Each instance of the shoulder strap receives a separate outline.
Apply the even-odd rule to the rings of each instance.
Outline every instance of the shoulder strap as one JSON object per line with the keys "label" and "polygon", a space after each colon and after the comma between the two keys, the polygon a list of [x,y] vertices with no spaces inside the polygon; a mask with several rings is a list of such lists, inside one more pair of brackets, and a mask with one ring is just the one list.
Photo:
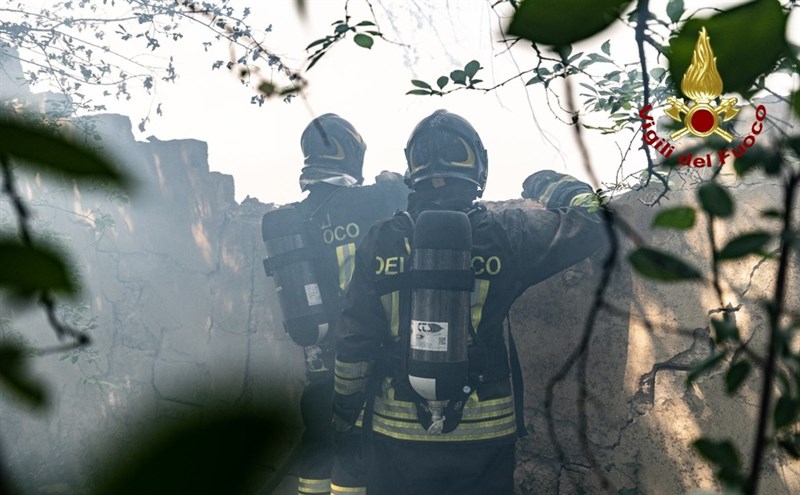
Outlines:
{"label": "shoulder strap", "polygon": [[512,379],[512,389],[517,430],[517,436],[521,438],[527,435],[527,430],[524,419],[524,390],[521,366],[511,327],[510,318],[507,316],[509,347],[511,375]]}

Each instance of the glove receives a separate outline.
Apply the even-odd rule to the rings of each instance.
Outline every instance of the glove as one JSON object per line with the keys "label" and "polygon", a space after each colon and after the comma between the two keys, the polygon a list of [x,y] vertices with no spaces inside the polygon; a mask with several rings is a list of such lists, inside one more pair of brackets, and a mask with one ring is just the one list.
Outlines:
{"label": "glove", "polygon": [[384,170],[380,174],[375,177],[375,183],[387,182],[391,182],[404,183],[404,176],[394,172]]}
{"label": "glove", "polygon": [[334,429],[336,433],[345,433],[350,432],[353,428],[355,424],[346,420],[339,415],[335,413],[333,415],[332,422]]}
{"label": "glove", "polygon": [[523,198],[536,200],[544,205],[548,208],[557,208],[569,206],[572,199],[579,194],[589,193],[593,192],[589,185],[569,175],[563,174],[550,170],[543,170],[535,173],[527,177],[523,183],[523,190],[521,195]]}

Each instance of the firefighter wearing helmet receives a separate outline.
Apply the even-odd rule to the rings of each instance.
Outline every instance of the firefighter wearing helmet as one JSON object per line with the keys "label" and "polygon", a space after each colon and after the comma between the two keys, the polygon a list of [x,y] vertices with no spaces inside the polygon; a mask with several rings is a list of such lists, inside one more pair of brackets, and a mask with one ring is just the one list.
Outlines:
{"label": "firefighter wearing helmet", "polygon": [[408,166],[405,179],[413,191],[408,197],[407,210],[373,226],[356,252],[355,269],[336,336],[334,419],[339,431],[362,425],[371,443],[369,495],[404,494],[513,494],[514,449],[517,436],[525,433],[522,419],[521,374],[512,343],[510,360],[505,342],[503,322],[514,302],[527,288],[584,259],[607,240],[599,217],[569,203],[579,194],[593,192],[589,186],[569,176],[549,171],[532,174],[525,182],[523,196],[542,201],[546,209],[511,209],[493,212],[474,202],[485,190],[488,172],[488,154],[477,132],[465,118],[440,109],[418,123],[404,149]]}
{"label": "firefighter wearing helmet", "polygon": [[262,219],[262,233],[267,253],[264,265],[268,276],[273,277],[282,313],[284,328],[294,342],[304,349],[307,382],[302,395],[300,407],[304,428],[298,467],[298,494],[343,493],[352,494],[365,493],[365,482],[359,468],[357,435],[350,433],[339,442],[351,458],[343,464],[334,466],[334,432],[331,419],[331,400],[333,392],[333,333],[353,271],[356,246],[373,223],[392,214],[404,205],[408,190],[399,174],[383,172],[373,185],[363,186],[362,169],[366,147],[363,139],[349,121],[329,112],[316,118],[305,129],[301,138],[304,166],[299,180],[301,190],[309,194],[304,200],[267,212]]}

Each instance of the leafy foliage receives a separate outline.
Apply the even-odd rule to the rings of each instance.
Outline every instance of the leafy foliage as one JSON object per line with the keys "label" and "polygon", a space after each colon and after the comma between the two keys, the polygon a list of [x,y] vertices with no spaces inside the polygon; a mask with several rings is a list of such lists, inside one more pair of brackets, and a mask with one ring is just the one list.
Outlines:
{"label": "leafy foliage", "polygon": [[614,22],[631,0],[601,0],[590,2],[575,0],[524,0],[517,10],[508,29],[509,34],[547,45],[564,46],[586,38],[601,31]]}
{"label": "leafy foliage", "polygon": [[629,257],[629,261],[635,270],[646,277],[657,280],[666,281],[674,281],[693,280],[702,278],[699,271],[685,262],[668,253],[650,248],[643,247],[634,251]]}
{"label": "leafy foliage", "polygon": [[700,455],[717,467],[717,475],[720,480],[728,486],[740,488],[744,483],[744,477],[741,471],[741,461],[734,445],[728,440],[716,441],[703,438],[692,443]]}
{"label": "leafy foliage", "polygon": [[768,232],[759,231],[741,235],[733,239],[719,252],[718,259],[721,260],[736,259],[750,254],[761,253],[763,248],[770,240],[772,236]]}
{"label": "leafy foliage", "polygon": [[333,29],[333,33],[310,43],[306,48],[307,51],[315,47],[315,51],[309,56],[308,70],[318,63],[321,58],[326,55],[335,44],[344,39],[348,33],[354,33],[353,40],[355,44],[363,48],[371,49],[374,43],[374,37],[383,38],[383,35],[377,26],[376,22],[365,20],[352,24],[350,15],[346,12],[345,19],[332,22]]}
{"label": "leafy foliage", "polygon": [[674,228],[672,229],[685,230],[694,227],[696,217],[694,208],[687,206],[680,206],[661,211],[655,217],[652,224],[655,227]]}
{"label": "leafy foliage", "polygon": [[53,249],[36,246],[28,246],[16,239],[10,238],[0,238],[0,256],[4,260],[0,267],[0,288],[11,291],[17,296],[30,296],[41,291],[50,291],[68,294],[74,293],[76,288],[68,272],[66,264],[59,253]]}
{"label": "leafy foliage", "polygon": [[32,123],[32,121],[9,115],[0,116],[0,153],[15,159],[22,166],[30,166],[38,172],[66,174],[72,178],[80,180],[95,179],[104,181],[109,185],[128,187],[127,178],[107,159],[93,149],[80,145],[78,141],[64,134],[58,136],[50,129]]}
{"label": "leafy foliage", "polygon": [[133,447],[117,448],[106,467],[100,470],[105,474],[105,479],[92,495],[204,493],[244,494],[255,493],[267,477],[259,468],[259,464],[274,465],[284,457],[288,446],[297,435],[297,428],[292,425],[286,412],[279,409],[286,401],[275,401],[276,406],[267,409],[229,408],[195,413],[175,424],[165,424],[146,430]]}
{"label": "leafy foliage", "polygon": [[[800,159],[800,137],[782,134],[775,144],[754,146],[733,164],[739,178],[757,169],[784,180],[784,206],[766,211],[763,216],[783,222],[780,233],[759,230],[741,234],[719,249],[715,240],[715,226],[733,217],[737,202],[716,179],[719,169],[697,189],[698,202],[709,218],[708,237],[713,252],[711,281],[721,305],[710,313],[723,312],[723,317],[709,319],[718,349],[692,369],[686,379],[691,382],[729,362],[723,378],[726,393],[735,395],[756,368],[762,376],[761,403],[751,466],[745,471],[735,445],[729,440],[697,439],[693,445],[703,458],[715,466],[717,479],[727,487],[752,495],[757,493],[764,453],[772,441],[791,457],[800,458],[800,435],[795,431],[800,415],[800,356],[788,346],[800,325],[796,320],[786,328],[780,325],[783,310],[788,260],[800,246],[790,218],[800,177],[796,165]],[[664,101],[667,91],[680,91],[681,78],[690,64],[700,28],[705,27],[713,42],[717,65],[727,92],[738,92],[748,98],[764,87],[767,75],[777,71],[796,72],[800,62],[790,51],[786,38],[787,17],[795,2],[784,7],[776,0],[756,0],[730,9],[715,9],[711,18],[699,19],[696,12],[688,14],[684,0],[669,0],[666,5],[666,22],[649,11],[649,2],[639,2],[625,19],[635,31],[640,55],[639,66],[619,66],[610,55],[611,47],[608,41],[602,44],[599,52],[572,55],[570,44],[603,30],[620,14],[626,2],[601,2],[583,3],[525,0],[516,11],[507,33],[531,41],[539,59],[535,68],[520,72],[516,77],[530,77],[526,85],[543,85],[547,90],[554,79],[580,74],[592,80],[579,82],[586,112],[608,111],[614,125],[594,128],[604,133],[639,127],[640,123],[633,111],[641,101]],[[770,337],[766,358],[749,348],[751,342],[742,340],[732,307],[720,285],[719,262],[739,259],[750,254],[760,254],[779,263],[774,299],[765,301]],[[702,279],[700,272],[685,260],[651,247],[639,247],[629,255],[629,262],[639,274],[652,279],[666,281]],[[696,210],[688,205],[662,211],[653,219],[653,226],[687,230],[695,225]],[[669,72],[657,67],[648,71],[644,53],[645,44],[668,56]],[[648,155],[648,168],[643,183],[647,185],[654,176],[665,186],[656,203],[669,191],[670,182],[658,172]],[[618,65],[599,80],[592,79],[588,70],[601,65]],[[796,91],[788,98],[776,94],[800,115],[800,97]],[[769,243],[776,238],[780,239],[779,256],[763,253]],[[555,46],[559,59],[544,56],[538,44]],[[777,402],[770,399],[776,381],[782,388]],[[572,124],[582,125],[579,113],[571,108]],[[668,32],[659,43],[657,30],[665,26]],[[641,246],[642,242],[626,228],[621,230],[632,237]],[[430,90],[412,94],[438,94]],[[679,33],[667,41],[676,27]],[[592,19],[582,19],[583,14],[592,14]],[[584,341],[592,334],[589,326]]]}
{"label": "leafy foliage", "polygon": [[[68,98],[61,117],[75,116],[78,111],[102,111],[106,106],[94,103],[96,93],[101,92],[102,97],[129,100],[139,92],[153,95],[159,84],[175,82],[179,76],[178,62],[168,53],[176,43],[195,43],[199,52],[206,51],[218,41],[229,42],[234,54],[230,60],[217,60],[212,63],[212,70],[223,67],[236,72],[243,83],[250,83],[260,78],[260,67],[269,68],[295,88],[300,88],[302,81],[281,59],[263,44],[265,35],[272,30],[272,25],[257,29],[249,24],[250,8],[235,8],[228,1],[160,0],[151,1],[123,0],[98,2],[66,0],[46,3],[40,8],[31,8],[30,4],[10,2],[1,9],[3,19],[0,23],[0,47],[14,47],[27,68],[24,75],[26,81],[33,84],[43,83],[59,89]],[[207,38],[199,43],[184,35],[187,25],[202,25],[207,31]],[[128,50],[146,51],[158,55],[147,60],[164,60],[161,64],[141,61],[139,57],[130,56]],[[149,118],[149,114],[142,117],[139,126],[142,131]],[[159,114],[163,111],[160,102],[150,106]],[[256,95],[250,102],[264,102]],[[279,84],[270,78],[273,85]]]}
{"label": "leafy foliage", "polygon": [[31,377],[28,369],[27,350],[19,343],[8,340],[0,341],[0,383],[4,389],[11,392],[14,396],[18,397],[31,406],[41,408],[47,404],[47,395],[43,383]]}
{"label": "leafy foliage", "polygon": [[415,89],[408,90],[407,95],[435,95],[442,96],[456,89],[445,90],[445,87],[451,82],[456,86],[463,88],[474,89],[476,84],[483,82],[482,79],[476,78],[477,72],[483,68],[477,60],[472,60],[465,65],[463,69],[457,69],[452,71],[447,75],[439,76],[436,81],[436,85],[438,89],[432,87],[432,85],[422,80],[412,80],[411,82]]}
{"label": "leafy foliage", "polygon": [[700,187],[698,191],[698,197],[702,207],[706,212],[713,216],[726,218],[732,216],[734,209],[734,203],[729,193],[721,186],[715,182],[709,182]]}

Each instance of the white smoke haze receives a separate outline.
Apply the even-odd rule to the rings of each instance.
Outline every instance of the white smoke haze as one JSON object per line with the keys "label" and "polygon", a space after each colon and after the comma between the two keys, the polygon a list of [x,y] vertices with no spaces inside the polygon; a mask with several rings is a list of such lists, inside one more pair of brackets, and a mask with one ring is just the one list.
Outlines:
{"label": "white smoke haze", "polygon": [[[490,175],[485,200],[518,199],[524,177],[537,170],[554,169],[586,180],[570,128],[554,117],[540,85],[525,87],[525,77],[490,93],[462,91],[445,97],[404,96],[414,78],[430,82],[476,58],[490,86],[533,64],[533,52],[520,47],[509,53],[501,39],[502,13],[483,1],[389,0],[373,2],[381,29],[394,44],[380,40],[368,51],[345,39],[308,72],[308,103],[271,100],[260,107],[249,103],[254,91],[223,69],[211,71],[215,59],[229,60],[228,47],[221,42],[205,52],[200,45],[204,32],[186,25],[188,42],[173,45],[179,76],[175,84],[156,83],[156,98],[142,93],[129,102],[97,97],[114,115],[90,116],[102,136],[101,142],[141,184],[136,193],[128,197],[81,189],[35,177],[20,176],[20,191],[33,208],[35,231],[65,245],[85,289],[79,300],[64,302],[62,313],[68,322],[89,329],[95,343],[88,349],[32,359],[36,375],[47,381],[52,403],[46,413],[34,414],[5,398],[0,401],[0,450],[14,482],[25,493],[78,493],[93,480],[107,453],[107,442],[127,442],[151,420],[143,409],[168,422],[213,404],[239,404],[280,398],[295,417],[304,378],[303,353],[283,331],[274,288],[262,269],[261,215],[273,207],[299,199],[300,134],[313,116],[334,111],[352,122],[368,142],[364,175],[369,179],[386,169],[401,173],[405,167],[403,149],[415,122],[441,107],[462,115],[474,124],[490,154]],[[705,355],[708,340],[705,308],[713,306],[713,294],[676,288],[659,289],[622,271],[613,282],[613,298],[621,313],[604,315],[598,326],[597,350],[592,356],[591,439],[611,476],[622,485],[656,489],[667,479],[683,489],[713,486],[711,472],[688,447],[692,435],[719,423],[743,432],[754,419],[753,393],[737,401],[720,396],[720,384],[708,382],[686,391],[683,385],[689,358]],[[570,493],[571,488],[548,442],[542,404],[545,375],[558,367],[575,345],[599,270],[599,260],[593,258],[530,290],[511,312],[526,374],[526,417],[533,432],[520,446],[519,486],[537,493]],[[294,0],[250,2],[253,25],[274,25],[263,41],[297,70],[306,64],[305,45],[333,31],[330,22],[343,17],[344,2],[308,1],[308,21],[298,18]],[[602,181],[615,181],[622,151],[635,140],[621,176],[646,167],[633,133],[607,136],[589,132],[586,138]],[[2,304],[0,337],[21,336],[36,348],[56,343],[51,329],[37,308],[20,309]],[[648,191],[627,198],[621,210],[655,242],[673,246],[687,256],[703,252],[702,236],[684,240],[648,230],[653,211],[640,206]],[[752,226],[777,190],[774,183],[754,179],[741,189],[750,202],[742,211],[738,224]],[[581,452],[576,439],[575,384],[572,380],[558,395],[556,407],[571,455]],[[621,26],[577,45],[573,51],[595,51],[606,38],[622,60],[635,60],[633,32]],[[0,99],[12,92],[33,100],[58,97],[35,95],[56,89],[34,84],[29,92],[14,82],[20,70],[5,58],[0,75]],[[776,464],[764,493],[800,493],[796,466]],[[735,287],[764,292],[770,277],[744,262],[731,271]],[[697,329],[694,333],[651,332],[642,325],[643,313],[666,327]],[[12,209],[4,196],[0,204],[0,223],[4,231],[16,228]],[[352,19],[372,19],[366,2],[350,1]],[[143,132],[136,125],[160,101],[165,115],[152,116]],[[578,454],[568,470],[590,478]],[[136,60],[164,63],[164,56],[138,52]],[[725,403],[725,412],[713,414],[705,402]],[[667,63],[652,53],[651,68]],[[650,1],[652,10],[663,9],[666,2]],[[46,1],[26,0],[28,5],[45,6]],[[787,82],[777,77],[774,87],[780,90]],[[742,321],[759,321],[752,311]],[[674,205],[693,196],[675,196]],[[512,205],[534,206],[519,199]]]}

